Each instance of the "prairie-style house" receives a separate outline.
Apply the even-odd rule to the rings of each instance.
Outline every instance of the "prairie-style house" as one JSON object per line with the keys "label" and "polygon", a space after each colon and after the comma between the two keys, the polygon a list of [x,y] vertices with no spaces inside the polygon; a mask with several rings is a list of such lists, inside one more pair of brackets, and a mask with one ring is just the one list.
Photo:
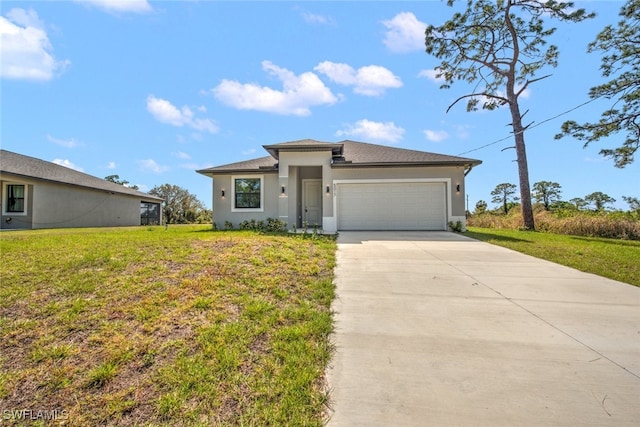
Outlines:
{"label": "prairie-style house", "polygon": [[465,224],[465,178],[472,168],[480,164],[480,160],[346,140],[335,143],[307,139],[263,146],[269,156],[203,169],[196,172],[212,178],[214,220],[220,228],[228,221],[236,227],[245,220],[275,218],[287,223],[289,228],[318,227],[327,233],[345,230],[447,230],[449,222]]}

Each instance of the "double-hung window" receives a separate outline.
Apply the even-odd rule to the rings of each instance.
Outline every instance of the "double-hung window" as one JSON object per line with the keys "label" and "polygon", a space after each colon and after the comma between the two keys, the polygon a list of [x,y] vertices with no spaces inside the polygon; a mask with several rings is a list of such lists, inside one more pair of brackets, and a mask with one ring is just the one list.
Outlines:
{"label": "double-hung window", "polygon": [[5,207],[4,211],[7,213],[25,213],[25,185],[17,184],[6,184],[6,192]]}
{"label": "double-hung window", "polygon": [[232,211],[264,211],[263,182],[263,176],[235,176],[232,178],[233,192],[233,202]]}

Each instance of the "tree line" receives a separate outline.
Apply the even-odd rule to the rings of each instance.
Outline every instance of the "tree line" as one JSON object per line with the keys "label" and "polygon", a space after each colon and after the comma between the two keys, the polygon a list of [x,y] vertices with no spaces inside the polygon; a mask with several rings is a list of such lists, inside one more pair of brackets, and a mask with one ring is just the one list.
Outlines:
{"label": "tree line", "polygon": [[[609,205],[616,202],[616,199],[600,191],[593,192],[581,198],[573,198],[568,201],[563,201],[561,197],[562,192],[562,188],[559,183],[550,181],[540,181],[533,184],[532,189],[531,196],[545,211],[553,211],[562,209],[579,211],[590,210],[597,212],[602,212],[609,209]],[[491,193],[492,199],[490,201],[497,204],[496,211],[500,212],[506,215],[514,207],[518,205],[517,186],[511,183],[502,183],[497,185]],[[622,196],[623,200],[629,205],[629,211],[640,214],[640,198],[631,196]],[[483,200],[479,200],[475,206],[474,214],[481,214],[489,211],[487,202]]]}
{"label": "tree line", "polygon": [[[207,209],[202,201],[186,189],[169,183],[153,187],[147,194],[162,198],[164,201],[162,205],[162,216],[164,223],[169,224],[210,223],[212,223],[213,219],[212,211]],[[139,190],[138,185],[132,185],[126,180],[120,178],[119,175],[108,175],[105,180],[137,190]]]}

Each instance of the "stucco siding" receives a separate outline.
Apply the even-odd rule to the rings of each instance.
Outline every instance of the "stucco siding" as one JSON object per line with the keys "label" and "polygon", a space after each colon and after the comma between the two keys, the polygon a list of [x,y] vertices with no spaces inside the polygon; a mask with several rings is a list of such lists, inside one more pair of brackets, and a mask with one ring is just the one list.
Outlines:
{"label": "stucco siding", "polygon": [[[232,206],[233,202],[232,191],[232,174],[216,175],[212,175],[213,181],[212,205],[213,211],[213,220],[219,228],[224,228],[226,222],[231,222],[236,229],[240,223],[246,220],[264,221],[269,218],[278,218],[279,206],[283,197],[279,192],[278,177],[277,173],[267,173],[263,174],[250,174],[256,177],[263,176],[263,189],[264,193],[263,197],[264,207],[262,211],[258,212],[232,212]],[[222,194],[223,190],[225,194],[223,198]]]}
{"label": "stucco siding", "polygon": [[33,228],[82,227],[129,226],[140,225],[140,199],[135,197],[95,190],[52,183],[41,182],[33,186]]}
{"label": "stucco siding", "polygon": [[[281,205],[281,209],[278,216],[291,227],[295,224],[299,228],[302,224],[302,207],[301,203],[302,193],[302,180],[312,178],[323,179],[323,185],[330,185],[331,181],[331,163],[332,157],[330,151],[317,151],[315,152],[280,152],[279,159],[279,186],[286,185],[289,189],[287,196],[288,198],[286,205]],[[324,217],[330,214],[332,208],[323,203],[322,216]]]}

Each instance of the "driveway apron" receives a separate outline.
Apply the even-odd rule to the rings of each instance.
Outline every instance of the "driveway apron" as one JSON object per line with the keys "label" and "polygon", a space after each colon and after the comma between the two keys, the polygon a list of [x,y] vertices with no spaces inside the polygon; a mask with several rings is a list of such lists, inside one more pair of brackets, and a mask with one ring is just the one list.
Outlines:
{"label": "driveway apron", "polygon": [[582,272],[449,232],[340,232],[336,268],[335,332],[332,337],[336,350],[326,374],[331,397],[328,426],[640,426],[640,288]]}

